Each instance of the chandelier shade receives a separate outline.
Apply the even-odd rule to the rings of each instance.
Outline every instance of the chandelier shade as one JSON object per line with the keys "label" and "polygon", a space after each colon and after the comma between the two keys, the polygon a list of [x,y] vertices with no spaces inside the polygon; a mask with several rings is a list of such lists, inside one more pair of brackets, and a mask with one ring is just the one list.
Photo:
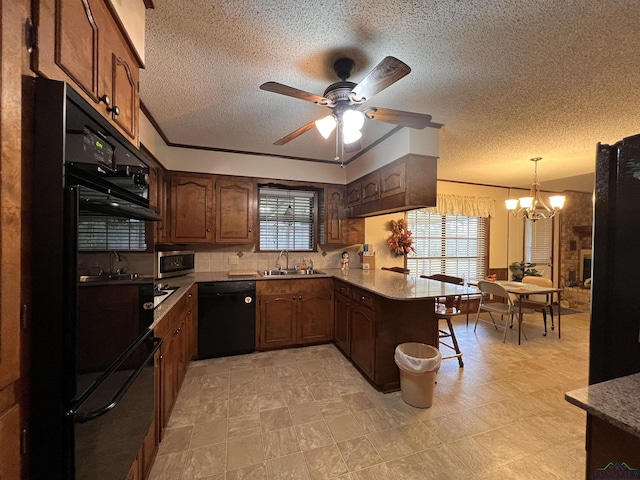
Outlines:
{"label": "chandelier shade", "polygon": [[535,165],[534,181],[531,186],[529,196],[506,200],[505,202],[507,210],[517,219],[521,219],[525,218],[532,221],[536,221],[542,219],[549,219],[556,215],[557,212],[563,208],[566,196],[556,195],[549,197],[549,207],[542,198],[537,173],[537,163],[543,158],[539,157],[531,158]]}

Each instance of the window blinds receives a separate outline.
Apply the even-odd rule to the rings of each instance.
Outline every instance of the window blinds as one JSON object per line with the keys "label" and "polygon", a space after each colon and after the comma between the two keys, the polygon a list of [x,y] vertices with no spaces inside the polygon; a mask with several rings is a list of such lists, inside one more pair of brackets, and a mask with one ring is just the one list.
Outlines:
{"label": "window blinds", "polygon": [[481,279],[486,276],[487,254],[487,220],[482,217],[470,217],[459,215],[442,215],[421,209],[407,212],[408,229],[412,231],[413,243],[417,253],[410,253],[407,258],[407,268],[417,275],[431,275],[439,273],[470,279]]}
{"label": "window blinds", "polygon": [[259,190],[260,250],[279,250],[286,249],[290,250],[307,251],[313,250],[315,243],[314,218],[315,198],[315,191],[288,190],[264,187]]}
{"label": "window blinds", "polygon": [[553,220],[540,220],[535,222],[529,221],[525,221],[525,261],[529,263],[534,263],[542,265],[550,265],[552,260],[553,228]]}
{"label": "window blinds", "polygon": [[106,250],[129,251],[145,251],[147,247],[145,229],[145,222],[138,220],[99,216],[83,216],[79,219],[78,230],[78,247],[80,251],[102,251]]}

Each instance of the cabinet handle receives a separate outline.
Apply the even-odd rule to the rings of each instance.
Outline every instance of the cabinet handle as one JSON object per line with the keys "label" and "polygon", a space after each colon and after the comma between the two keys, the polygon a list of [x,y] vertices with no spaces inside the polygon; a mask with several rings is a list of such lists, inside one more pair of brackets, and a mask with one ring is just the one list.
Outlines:
{"label": "cabinet handle", "polygon": [[252,228],[249,228],[248,231],[250,234],[252,232]]}
{"label": "cabinet handle", "polygon": [[294,301],[296,298],[294,294],[293,299]]}
{"label": "cabinet handle", "polygon": [[361,296],[360,300],[363,301],[365,300],[365,297],[363,296]]}
{"label": "cabinet handle", "polygon": [[107,112],[111,113],[115,116],[121,115],[120,114],[120,110],[118,106],[114,105],[113,107],[107,107]]}
{"label": "cabinet handle", "polygon": [[297,298],[300,300],[303,298],[300,296]]}
{"label": "cabinet handle", "polygon": [[103,103],[108,107],[110,107],[111,102],[110,97],[106,94],[105,94],[101,96],[98,100]]}
{"label": "cabinet handle", "polygon": [[192,294],[190,292],[188,295],[188,298],[192,298]]}
{"label": "cabinet handle", "polygon": [[211,231],[211,228],[207,228],[206,231],[209,232]]}
{"label": "cabinet handle", "polygon": [[163,355],[160,355],[159,357],[159,361],[162,361],[164,359]]}
{"label": "cabinet handle", "polygon": [[187,314],[188,315],[190,316],[191,315],[191,311],[188,311]]}

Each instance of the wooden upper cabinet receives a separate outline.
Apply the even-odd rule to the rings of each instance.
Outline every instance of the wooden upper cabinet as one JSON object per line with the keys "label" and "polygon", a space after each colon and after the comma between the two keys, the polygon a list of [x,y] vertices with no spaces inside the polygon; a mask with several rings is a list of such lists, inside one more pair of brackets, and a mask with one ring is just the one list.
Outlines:
{"label": "wooden upper cabinet", "polygon": [[405,192],[405,175],[406,167],[404,163],[399,163],[401,164],[394,165],[388,168],[383,169],[380,174],[380,197],[383,198],[393,195],[403,193]]}
{"label": "wooden upper cabinet", "polygon": [[[104,12],[99,8],[95,9],[91,7],[87,1],[56,0],[56,12],[51,14],[56,16],[58,21],[58,27],[55,32],[55,63],[88,95],[95,101],[98,101],[98,52],[99,48],[98,41],[99,28],[95,17],[104,26],[103,19]],[[46,7],[49,2],[41,0],[41,9]]]}
{"label": "wooden upper cabinet", "polygon": [[361,198],[361,203],[366,203],[375,200],[379,198],[380,188],[380,174],[375,174],[373,175],[369,175],[363,178],[361,182],[362,195]]}
{"label": "wooden upper cabinet", "polygon": [[347,206],[360,205],[362,198],[362,185],[360,181],[352,183],[348,185],[347,190]]}
{"label": "wooden upper cabinet", "polygon": [[139,97],[138,92],[139,70],[133,66],[133,57],[124,47],[119,54],[111,53],[111,72],[112,82],[111,86],[112,100],[113,104],[110,108],[110,113],[114,122],[132,138],[136,138],[138,134],[138,122],[137,117],[139,109]]}
{"label": "wooden upper cabinet", "polygon": [[345,227],[345,201],[346,189],[342,187],[326,187],[325,192],[325,243],[329,244],[333,243],[344,244],[346,234]]}
{"label": "wooden upper cabinet", "polygon": [[213,243],[213,222],[214,182],[212,177],[201,177],[181,175],[171,177],[171,187],[170,191],[171,205],[171,241],[178,243]]}
{"label": "wooden upper cabinet", "polygon": [[254,239],[255,183],[250,179],[228,178],[218,178],[216,185],[216,225],[215,240],[219,243],[253,243]]}
{"label": "wooden upper cabinet", "polygon": [[32,56],[32,70],[47,78],[69,82],[82,95],[130,141],[137,146],[138,137],[139,81],[139,69],[141,65],[104,0],[39,0],[35,5],[34,17],[38,22],[36,26],[38,42]]}

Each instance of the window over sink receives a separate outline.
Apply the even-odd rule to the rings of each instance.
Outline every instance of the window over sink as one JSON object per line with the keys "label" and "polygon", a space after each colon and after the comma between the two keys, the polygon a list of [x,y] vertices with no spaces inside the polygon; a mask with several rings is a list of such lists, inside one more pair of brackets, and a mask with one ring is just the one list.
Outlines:
{"label": "window over sink", "polygon": [[316,225],[317,193],[312,190],[299,190],[270,187],[259,187],[259,250],[264,251],[279,251],[285,249],[293,251],[313,251],[316,244]]}

